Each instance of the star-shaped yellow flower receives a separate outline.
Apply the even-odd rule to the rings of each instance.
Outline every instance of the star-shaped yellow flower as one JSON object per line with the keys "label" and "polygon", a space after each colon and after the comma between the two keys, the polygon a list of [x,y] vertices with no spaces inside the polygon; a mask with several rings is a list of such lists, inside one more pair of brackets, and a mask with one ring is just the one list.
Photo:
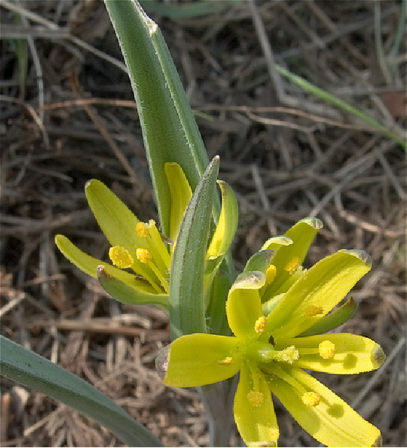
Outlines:
{"label": "star-shaped yellow flower", "polygon": [[[171,198],[170,228],[168,237],[160,233],[154,220],[147,222],[140,221],[120,199],[106,186],[98,180],[90,180],[84,189],[90,207],[101,229],[111,245],[108,254],[112,264],[94,258],[80,250],[65,236],[57,235],[55,239],[57,246],[66,258],[87,274],[98,279],[104,289],[114,298],[124,303],[133,304],[156,304],[164,307],[168,307],[169,282],[172,256],[185,212],[192,195],[191,188],[181,167],[175,163],[165,163],[165,171]],[[237,225],[237,203],[233,192],[226,183],[219,181],[222,194],[222,210],[208,249],[206,260],[208,265],[205,281],[208,288],[232,241]]]}
{"label": "star-shaped yellow flower", "polygon": [[[335,374],[355,374],[376,369],[384,362],[385,356],[379,345],[367,338],[357,335],[337,333],[321,334],[321,330],[342,323],[348,305],[330,313],[348,293],[358,280],[371,269],[370,257],[365,252],[342,250],[322,260],[306,271],[300,267],[309,245],[320,226],[318,221],[312,218],[303,221],[294,226],[279,242],[287,238],[286,244],[279,244],[273,258],[268,248],[251,259],[230,290],[226,305],[228,323],[234,335],[230,337],[210,334],[190,334],[176,339],[156,360],[165,385],[187,387],[202,386],[230,378],[241,372],[234,404],[235,421],[245,443],[249,446],[276,446],[279,434],[271,393],[275,395],[304,429],[320,442],[329,446],[375,446],[381,443],[380,431],[364,419],[330,390],[305,371],[311,370]],[[298,255],[294,257],[290,246],[296,247]],[[277,285],[272,289],[273,281]]]}

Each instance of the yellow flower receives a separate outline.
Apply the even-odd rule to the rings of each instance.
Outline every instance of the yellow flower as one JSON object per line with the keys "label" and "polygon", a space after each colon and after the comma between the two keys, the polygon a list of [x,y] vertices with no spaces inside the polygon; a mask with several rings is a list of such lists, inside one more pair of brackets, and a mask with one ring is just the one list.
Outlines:
{"label": "yellow flower", "polygon": [[[111,190],[98,180],[90,180],[85,187],[86,197],[93,214],[111,246],[108,253],[111,264],[101,261],[81,251],[65,236],[57,235],[55,239],[57,246],[66,258],[87,274],[98,279],[103,288],[114,298],[124,303],[135,304],[151,303],[167,307],[172,256],[185,212],[192,195],[191,188],[181,167],[175,163],[165,163],[165,171],[171,198],[170,225],[168,238],[160,233],[154,220],[147,222],[140,221],[130,210]],[[225,182],[219,182],[222,194],[222,208],[220,218],[207,251],[206,287],[209,288],[216,272],[224,257],[234,236],[237,224],[237,203],[231,188]]]}
{"label": "yellow flower", "polygon": [[[226,305],[227,319],[234,336],[230,337],[210,334],[192,334],[179,337],[158,356],[157,365],[165,384],[169,386],[192,387],[215,383],[232,377],[241,372],[234,404],[234,416],[240,434],[247,446],[277,446],[279,431],[271,395],[275,395],[304,429],[320,442],[329,446],[375,446],[381,443],[380,431],[364,419],[340,398],[304,370],[311,370],[334,374],[355,374],[376,369],[384,362],[385,356],[379,345],[366,337],[340,333],[320,334],[319,329],[342,322],[346,310],[331,312],[361,277],[371,269],[370,257],[362,251],[340,251],[322,260],[307,271],[299,268],[307,249],[309,235],[299,245],[300,233],[295,230],[290,234],[297,239],[290,244],[298,249],[297,259],[292,263],[293,255],[289,249],[290,245],[281,245],[274,257],[268,252],[262,252],[248,262],[245,270],[237,279],[230,290]],[[270,258],[276,267],[274,282],[278,283],[275,290],[268,289],[274,284],[268,282]]]}

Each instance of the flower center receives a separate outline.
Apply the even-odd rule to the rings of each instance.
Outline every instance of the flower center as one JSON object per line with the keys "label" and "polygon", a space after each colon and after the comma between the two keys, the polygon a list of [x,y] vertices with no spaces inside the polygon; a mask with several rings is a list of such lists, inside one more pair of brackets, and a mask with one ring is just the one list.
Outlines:
{"label": "flower center", "polygon": [[264,363],[277,362],[281,362],[285,363],[292,364],[299,359],[299,351],[293,344],[281,350],[276,350],[270,343],[266,342],[259,341],[255,341],[246,348],[247,356],[257,362]]}
{"label": "flower center", "polygon": [[161,236],[157,228],[154,220],[150,220],[148,223],[138,222],[135,228],[139,241],[140,247],[134,247],[132,251],[120,246],[112,246],[109,251],[109,256],[113,264],[121,269],[132,268],[136,274],[144,278],[154,289],[158,293],[168,293],[169,289],[169,276],[171,265],[171,257],[166,246],[165,242],[169,242],[165,238]]}

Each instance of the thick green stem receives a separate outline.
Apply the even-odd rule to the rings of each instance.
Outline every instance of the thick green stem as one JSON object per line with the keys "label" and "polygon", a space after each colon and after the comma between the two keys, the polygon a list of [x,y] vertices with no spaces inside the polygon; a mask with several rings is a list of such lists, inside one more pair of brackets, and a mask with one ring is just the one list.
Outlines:
{"label": "thick green stem", "polygon": [[231,433],[234,426],[233,411],[233,399],[236,386],[236,381],[237,377],[233,379],[197,388],[207,413],[210,437],[209,446],[216,447],[225,446],[229,446]]}

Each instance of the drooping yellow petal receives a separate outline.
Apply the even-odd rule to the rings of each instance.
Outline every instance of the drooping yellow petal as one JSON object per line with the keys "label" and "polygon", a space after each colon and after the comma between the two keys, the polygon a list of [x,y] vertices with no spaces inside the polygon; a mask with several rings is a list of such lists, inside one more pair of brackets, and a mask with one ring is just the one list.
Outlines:
{"label": "drooping yellow petal", "polygon": [[[88,203],[97,221],[99,226],[112,246],[119,246],[126,249],[134,260],[132,267],[135,273],[142,276],[150,281],[151,283],[158,282],[155,275],[147,265],[143,265],[136,257],[136,249],[139,247],[144,247],[145,241],[136,231],[139,220],[131,211],[108,187],[98,180],[93,179],[88,181],[85,187],[85,192]],[[158,250],[167,250],[162,242],[162,247]]]}
{"label": "drooping yellow petal", "polygon": [[196,333],[183,336],[177,339],[171,344],[170,349],[168,363],[168,369],[163,381],[167,386],[178,387],[196,387],[215,383],[232,377],[239,371],[241,363],[241,358],[237,351],[238,343],[237,339],[233,337]]}
{"label": "drooping yellow petal", "polygon": [[235,397],[234,408],[235,421],[240,434],[247,446],[266,446],[270,447],[277,446],[279,431],[270,391],[266,380],[262,372],[253,364],[250,368],[245,362],[241,369],[239,383]]}
{"label": "drooping yellow petal", "polygon": [[255,329],[255,324],[258,318],[262,316],[262,311],[259,290],[265,283],[266,279],[265,274],[259,271],[251,271],[240,274],[230,289],[226,305],[226,309],[229,326],[237,338],[241,340],[247,340],[253,337],[259,336]]}
{"label": "drooping yellow petal", "polygon": [[305,331],[326,314],[343,299],[359,279],[371,269],[371,259],[365,252],[342,250],[321,260],[301,276],[291,287],[268,316],[269,324],[267,330],[272,332],[274,338],[285,337],[293,337]]}
{"label": "drooping yellow petal", "polygon": [[104,277],[102,280],[102,285],[113,298],[123,303],[138,304],[153,303],[167,306],[168,302],[168,295],[162,291],[158,292],[146,281],[138,278],[132,274],[88,255],[75,246],[68,238],[62,235],[57,235],[55,241],[59,249],[67,259],[84,272],[94,278],[101,280],[97,273],[103,268]]}
{"label": "drooping yellow petal", "polygon": [[346,447],[379,446],[381,442],[381,435],[379,430],[364,419],[347,404],[329,389],[302,370],[294,367],[286,366],[285,370],[292,379],[289,383],[280,377],[275,377],[269,380],[269,386],[272,391],[302,427],[319,442],[327,446]]}
{"label": "drooping yellow petal", "polygon": [[[276,344],[276,349],[292,344],[299,350],[299,359],[296,363],[297,367],[334,374],[355,374],[374,370],[380,367],[383,363],[385,359],[385,355],[379,345],[372,340],[358,335],[339,333],[328,334],[278,340]],[[321,353],[320,345],[326,341],[331,342],[335,348],[335,352],[333,356],[329,358],[326,354],[326,360]]]}

